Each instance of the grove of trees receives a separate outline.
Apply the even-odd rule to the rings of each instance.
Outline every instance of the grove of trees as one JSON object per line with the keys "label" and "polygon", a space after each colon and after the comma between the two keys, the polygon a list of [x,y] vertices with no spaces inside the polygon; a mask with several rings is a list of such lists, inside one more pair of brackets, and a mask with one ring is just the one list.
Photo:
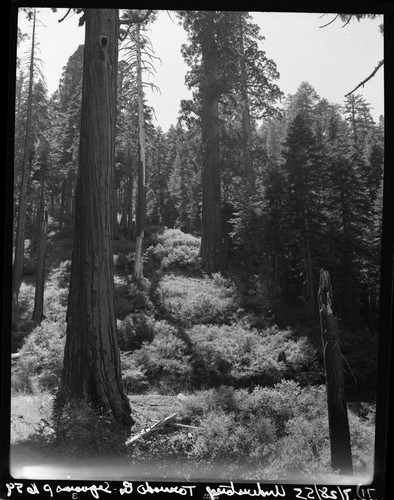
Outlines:
{"label": "grove of trees", "polygon": [[[384,151],[384,119],[374,122],[370,106],[358,92],[348,95],[341,104],[330,103],[307,82],[301,82],[295,94],[284,96],[277,83],[279,75],[275,62],[261,49],[263,38],[247,12],[215,11],[176,11],[177,20],[189,37],[181,51],[189,69],[185,82],[193,92],[193,99],[181,102],[178,121],[166,131],[153,125],[153,112],[144,99],[144,73],[155,65],[154,53],[143,28],[150,22],[154,30],[155,13],[150,11],[119,11],[115,9],[76,9],[86,29],[85,42],[71,55],[63,70],[58,90],[49,97],[36,52],[35,23],[40,11],[30,11],[32,27],[30,59],[17,61],[15,131],[13,325],[17,331],[23,306],[18,299],[23,278],[35,276],[35,297],[31,328],[37,327],[45,318],[45,280],[52,267],[47,241],[52,234],[73,228],[73,240],[63,372],[57,394],[57,412],[72,398],[81,398],[110,412],[117,423],[130,427],[134,423],[122,379],[115,297],[113,245],[125,241],[134,266],[129,273],[138,288],[153,276],[143,267],[153,235],[168,227],[199,238],[199,271],[209,278],[219,273],[242,284],[244,290],[258,290],[259,303],[248,307],[262,321],[307,332],[318,345],[319,317],[318,293],[320,269],[326,270],[331,278],[335,311],[341,332],[359,364],[367,353],[376,358],[378,327]],[[374,398],[374,384],[358,387],[358,397]]]}

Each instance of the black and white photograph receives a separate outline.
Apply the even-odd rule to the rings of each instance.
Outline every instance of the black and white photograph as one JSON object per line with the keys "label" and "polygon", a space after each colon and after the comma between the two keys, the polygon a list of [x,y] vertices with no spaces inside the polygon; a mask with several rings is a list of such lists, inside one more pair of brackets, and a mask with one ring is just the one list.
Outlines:
{"label": "black and white photograph", "polygon": [[[109,481],[132,481],[189,484],[200,482],[241,483],[279,483],[371,484],[377,467],[376,428],[384,429],[384,417],[376,415],[379,393],[389,389],[377,382],[387,368],[390,324],[381,286],[391,291],[392,258],[382,274],[385,201],[385,17],[382,11],[334,12],[316,4],[317,12],[41,7],[17,8],[14,69],[11,184],[10,241],[11,264],[9,337],[10,357],[10,475],[16,480]],[[209,490],[206,499],[247,493]],[[68,489],[69,498],[82,498],[80,491]],[[14,483],[7,483],[9,496],[16,493]]]}

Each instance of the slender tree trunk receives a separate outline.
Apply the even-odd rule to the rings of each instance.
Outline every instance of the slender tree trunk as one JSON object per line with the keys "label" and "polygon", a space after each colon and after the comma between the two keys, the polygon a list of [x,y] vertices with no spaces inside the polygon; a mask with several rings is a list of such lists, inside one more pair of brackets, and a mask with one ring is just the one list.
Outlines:
{"label": "slender tree trunk", "polygon": [[353,471],[349,425],[348,419],[344,384],[343,363],[342,355],[340,349],[340,343],[337,319],[334,315],[332,307],[333,296],[329,273],[321,268],[318,295],[323,351],[326,380],[329,428],[331,451],[331,464],[334,470],[338,470],[343,474],[352,474]]}
{"label": "slender tree trunk", "polygon": [[12,300],[14,305],[18,305],[18,297],[23,275],[24,255],[25,231],[27,200],[28,166],[32,153],[32,106],[33,90],[34,68],[35,46],[35,35],[36,13],[34,8],[32,35],[32,41],[30,61],[30,69],[27,108],[26,128],[22,163],[22,167],[20,187],[18,208],[17,225],[15,243],[15,253],[13,271],[13,287]]}
{"label": "slender tree trunk", "polygon": [[217,79],[215,58],[216,46],[213,27],[202,47],[202,65],[204,81],[201,86],[202,98],[201,116],[202,138],[202,232],[200,253],[203,267],[208,273],[215,272],[226,269],[225,247],[222,231],[220,174],[219,161],[219,137],[218,110]]}
{"label": "slender tree trunk", "polygon": [[117,206],[118,206],[117,199],[117,191],[116,184],[114,181],[113,190],[114,190],[113,197],[113,239],[118,241],[119,237],[119,229],[118,225]]}
{"label": "slender tree trunk", "polygon": [[[130,159],[129,166],[130,164],[130,169],[128,177],[128,181],[127,185],[128,193],[127,224],[127,228],[132,230],[133,222],[133,191],[134,187],[133,168]],[[134,242],[134,235],[132,238]]]}
{"label": "slender tree trunk", "polygon": [[34,308],[32,318],[32,320],[39,325],[44,318],[44,297],[45,275],[45,266],[47,242],[48,216],[48,211],[45,202],[45,180],[43,176],[41,190],[40,208],[38,212],[37,221],[38,236],[37,239],[37,267],[36,282]]}
{"label": "slender tree trunk", "polygon": [[59,219],[59,227],[61,230],[63,226],[64,216],[65,207],[66,189],[67,179],[64,179],[62,183],[61,196],[60,210]]}
{"label": "slender tree trunk", "polygon": [[134,279],[139,280],[143,278],[143,254],[142,256],[143,246],[145,217],[146,205],[146,175],[145,152],[145,129],[144,114],[142,76],[141,45],[140,32],[140,23],[137,23],[135,41],[136,45],[137,67],[138,110],[139,138],[138,187],[138,192],[136,226],[136,241],[135,254]]}
{"label": "slender tree trunk", "polygon": [[122,214],[121,218],[120,225],[123,231],[124,232],[127,228],[128,203],[128,175],[126,174],[123,184],[122,195]]}
{"label": "slender tree trunk", "polygon": [[67,315],[67,332],[62,379],[57,398],[55,410],[59,412],[67,401],[74,398],[87,400],[94,406],[111,411],[114,420],[120,424],[128,426],[133,424],[129,402],[125,394],[121,378],[121,368],[117,339],[114,297],[112,236],[113,226],[113,192],[115,143],[116,87],[118,52],[119,13],[117,9],[85,9],[86,32],[85,39],[79,165],[75,202],[74,238],[69,299]]}

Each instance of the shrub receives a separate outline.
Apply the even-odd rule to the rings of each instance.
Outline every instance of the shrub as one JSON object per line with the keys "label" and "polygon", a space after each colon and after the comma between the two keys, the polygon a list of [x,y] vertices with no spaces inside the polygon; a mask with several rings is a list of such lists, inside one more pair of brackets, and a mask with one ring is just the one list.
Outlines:
{"label": "shrub", "polygon": [[11,393],[21,393],[34,394],[34,387],[30,375],[25,371],[20,370],[17,368],[12,369],[11,376]]}
{"label": "shrub", "polygon": [[120,319],[125,319],[130,313],[147,312],[153,310],[153,305],[149,297],[148,291],[143,283],[139,284],[135,283],[121,283],[115,285],[115,303],[116,317]]}
{"label": "shrub", "polygon": [[181,414],[183,420],[203,427],[202,431],[198,433],[195,445],[194,454],[197,458],[206,460],[210,462],[213,460],[237,462],[253,461],[257,459],[261,462],[271,454],[277,436],[274,423],[268,418],[257,417],[247,411],[247,406],[244,401],[249,399],[247,390],[236,390],[230,387],[223,386],[219,388],[202,391],[193,396],[189,396],[184,402]]}
{"label": "shrub", "polygon": [[135,314],[130,314],[122,320],[118,320],[117,325],[118,344],[120,349],[124,351],[129,351],[131,350],[140,349],[144,342],[151,342],[154,337],[154,320],[142,313]]}
{"label": "shrub", "polygon": [[188,332],[193,346],[193,364],[195,381],[198,386],[204,385],[211,386],[226,383],[236,384],[241,386],[260,385],[272,385],[285,378],[293,378],[301,382],[312,381],[319,376],[315,353],[306,338],[293,339],[290,330],[281,331],[275,327],[267,329],[262,332],[254,329],[248,329],[237,323],[230,325],[199,325],[194,327]]}
{"label": "shrub", "polygon": [[184,390],[189,386],[192,369],[190,363],[190,357],[187,353],[187,346],[184,341],[177,337],[172,329],[164,322],[158,322],[164,330],[158,332],[153,340],[150,344],[144,343],[141,348],[133,353],[132,356],[135,362],[145,373],[151,384],[155,385],[157,389],[163,392],[170,392]]}
{"label": "shrub", "polygon": [[129,356],[130,355],[121,354],[122,377],[122,381],[126,392],[130,394],[139,394],[143,393],[147,391],[149,387],[149,383],[145,373],[144,369],[137,365],[134,359]]}
{"label": "shrub", "polygon": [[94,408],[84,400],[72,400],[63,407],[60,414],[53,418],[54,444],[65,459],[79,459],[88,457],[107,456],[114,456],[122,454],[126,452],[125,442],[127,438],[125,429],[121,429],[118,425],[114,423],[109,413]]}
{"label": "shrub", "polygon": [[64,322],[66,315],[66,311],[68,299],[68,288],[60,288],[54,281],[50,281],[45,285],[44,302],[44,313],[47,320],[54,322]]}
{"label": "shrub", "polygon": [[219,278],[219,273],[212,278],[205,277],[198,279],[193,279],[183,276],[167,275],[160,282],[157,290],[161,291],[162,297],[160,297],[161,307],[176,320],[187,325],[200,324],[209,324],[228,323],[232,321],[238,311],[238,297],[234,285],[223,278]]}
{"label": "shrub", "polygon": [[26,339],[24,344],[20,351],[20,356],[16,371],[17,376],[23,379],[36,380],[40,389],[50,391],[55,391],[59,385],[62,370],[65,339],[65,324],[61,322],[56,323],[49,320],[44,320],[40,325],[36,327]]}
{"label": "shrub", "polygon": [[35,286],[22,282],[20,287],[18,299],[18,305],[14,311],[16,320],[30,320],[33,312],[34,304]]}
{"label": "shrub", "polygon": [[29,320],[19,322],[15,322],[12,329],[11,340],[12,341],[11,348],[13,352],[18,351],[23,344],[24,340],[31,332],[36,326],[35,322],[29,319]]}
{"label": "shrub", "polygon": [[361,417],[349,410],[349,423],[351,439],[352,453],[354,472],[360,474],[373,474],[374,447],[375,443],[375,412],[374,408],[369,408],[364,417]]}
{"label": "shrub", "polygon": [[201,292],[193,297],[192,299],[185,304],[182,315],[186,322],[192,324],[214,324],[226,322],[231,318],[234,311],[233,300],[229,298],[224,298],[216,295],[216,297],[205,292]]}
{"label": "shrub", "polygon": [[148,248],[147,252],[147,256],[160,264],[162,269],[181,268],[192,270],[200,269],[200,260],[199,255],[200,239],[185,233],[178,229],[167,229],[157,236],[157,244]]}
{"label": "shrub", "polygon": [[67,260],[60,262],[58,267],[52,270],[51,271],[48,278],[48,281],[56,283],[59,287],[63,288],[68,287],[70,282],[71,268],[71,260]]}
{"label": "shrub", "polygon": [[330,452],[328,426],[327,418],[316,418],[311,420],[302,415],[297,415],[287,421],[285,427],[285,434],[276,444],[277,447],[276,456],[272,464],[275,468],[280,468],[282,476],[293,477],[314,477],[333,473],[330,463]]}
{"label": "shrub", "polygon": [[281,479],[299,474],[307,476],[331,473],[327,411],[324,386],[302,387],[294,381],[284,381],[271,388],[256,387],[251,393],[244,389],[236,390],[231,387],[223,387],[202,391],[190,396],[184,401],[181,416],[184,421],[203,427],[196,440],[194,451],[195,457],[208,463],[216,462],[223,463],[233,462],[236,466],[235,471],[241,478],[248,479],[258,476],[270,479]]}
{"label": "shrub", "polygon": [[284,380],[270,388],[266,387],[256,387],[249,396],[242,401],[243,411],[256,415],[271,419],[275,423],[278,437],[283,437],[286,433],[286,425],[288,421],[297,416],[301,415],[311,421],[318,419],[327,418],[326,397],[325,386],[309,386],[302,388],[297,382],[290,380]]}
{"label": "shrub", "polygon": [[134,252],[130,252],[126,254],[122,253],[115,255],[114,256],[114,266],[115,270],[117,273],[126,275],[128,274],[132,274],[134,269]]}

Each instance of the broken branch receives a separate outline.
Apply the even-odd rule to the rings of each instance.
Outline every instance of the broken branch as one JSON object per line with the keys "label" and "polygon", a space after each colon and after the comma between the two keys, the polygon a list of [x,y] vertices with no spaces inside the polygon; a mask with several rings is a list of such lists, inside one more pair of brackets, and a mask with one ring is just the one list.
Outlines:
{"label": "broken branch", "polygon": [[175,413],[163,419],[149,427],[144,429],[137,434],[130,438],[126,441],[126,445],[132,444],[133,443],[145,436],[155,431],[159,428],[173,421],[177,415],[177,413]]}
{"label": "broken branch", "polygon": [[318,27],[320,28],[324,28],[330,25],[331,24],[338,18],[339,14],[337,14],[333,19],[324,25]]}
{"label": "broken branch", "polygon": [[376,67],[370,75],[353,89],[353,90],[345,95],[345,97],[347,97],[353,93],[359,88],[361,87],[373,77],[374,77],[377,72],[384,63],[384,59],[380,61]]}

